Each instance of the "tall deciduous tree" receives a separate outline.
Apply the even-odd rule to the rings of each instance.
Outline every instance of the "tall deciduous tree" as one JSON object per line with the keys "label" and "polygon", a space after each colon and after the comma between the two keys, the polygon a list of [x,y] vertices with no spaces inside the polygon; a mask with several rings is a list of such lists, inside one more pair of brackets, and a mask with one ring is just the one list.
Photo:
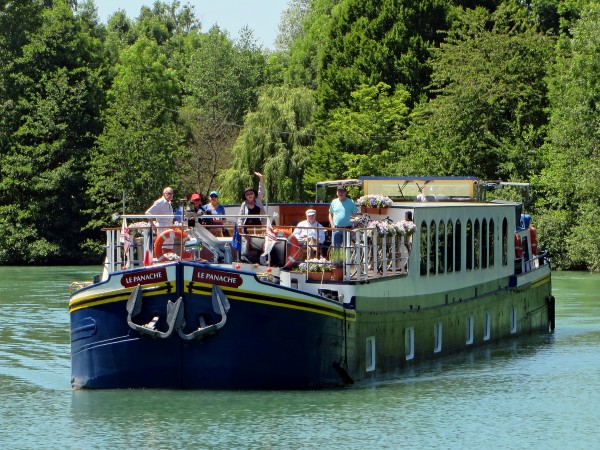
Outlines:
{"label": "tall deciduous tree", "polygon": [[[103,101],[99,71],[101,50],[100,42],[84,31],[65,0],[56,0],[51,8],[40,8],[39,1],[24,5],[20,2],[14,2],[4,11],[12,24],[8,29],[17,33],[3,42],[9,45],[3,48],[12,58],[3,73],[3,84],[8,88],[2,123],[3,145],[0,168],[0,263],[38,263],[65,262],[75,257],[79,259],[78,245],[83,238],[81,231],[84,221],[81,210],[85,208],[85,181],[83,177],[94,137],[100,130],[98,116]],[[18,50],[13,46],[18,42],[21,46]]]}
{"label": "tall deciduous tree", "polygon": [[540,230],[543,234],[549,250],[563,268],[586,268],[596,271],[600,270],[600,172],[600,33],[600,5],[592,1],[571,30],[573,39],[563,38],[558,48],[560,52],[551,82],[549,96],[552,102],[550,126],[545,169],[537,181],[541,194],[536,202],[541,216]]}
{"label": "tall deciduous tree", "polygon": [[546,82],[545,78],[552,53],[553,40],[531,29],[510,34],[488,28],[494,18],[486,9],[460,10],[456,18],[460,25],[452,31],[444,44],[435,52],[433,82],[437,86],[436,97],[415,110],[404,151],[405,157],[398,167],[402,169],[412,168],[412,174],[474,175],[489,179],[504,179],[527,180],[541,169],[538,150],[544,140],[544,127],[547,122]]}
{"label": "tall deciduous tree", "polygon": [[411,95],[411,103],[415,103],[425,91],[431,71],[428,61],[431,48],[439,44],[443,37],[441,31],[447,28],[446,19],[448,4],[447,0],[408,1],[404,0],[343,0],[333,8],[328,39],[320,57],[318,100],[324,112],[343,105],[360,84],[373,86],[383,82],[392,87],[404,85]]}
{"label": "tall deciduous tree", "polygon": [[166,65],[166,58],[155,41],[142,37],[133,46],[122,52],[120,62],[116,68],[116,75],[112,88],[109,92],[109,103],[104,115],[105,127],[99,139],[89,174],[90,187],[88,193],[94,205],[90,212],[95,219],[89,225],[105,224],[112,213],[121,211],[123,192],[126,196],[126,208],[129,213],[145,211],[153,199],[159,197],[166,184],[178,188],[179,178],[174,164],[181,149],[183,138],[179,125],[177,110],[180,104],[180,86],[176,74]]}
{"label": "tall deciduous tree", "polygon": [[232,41],[227,33],[214,26],[208,33],[200,35],[191,34],[188,41],[193,41],[187,64],[188,68],[185,77],[185,94],[182,116],[191,133],[184,157],[178,159],[178,170],[183,176],[185,186],[188,191],[208,192],[213,189],[220,189],[218,178],[220,171],[231,166],[231,148],[239,132],[245,113],[256,106],[259,87],[263,80],[265,68],[265,58],[249,29],[243,29],[238,41]]}
{"label": "tall deciduous tree", "polygon": [[408,120],[409,109],[407,105],[409,98],[408,92],[399,87],[393,93],[391,88],[384,83],[380,83],[376,86],[361,86],[351,94],[348,107],[340,107],[330,112],[331,119],[328,123],[326,134],[319,136],[315,145],[319,150],[313,158],[309,181],[315,182],[321,180],[343,177],[352,178],[366,174],[373,175],[382,175],[393,174],[398,157],[397,150],[397,141],[403,139]]}

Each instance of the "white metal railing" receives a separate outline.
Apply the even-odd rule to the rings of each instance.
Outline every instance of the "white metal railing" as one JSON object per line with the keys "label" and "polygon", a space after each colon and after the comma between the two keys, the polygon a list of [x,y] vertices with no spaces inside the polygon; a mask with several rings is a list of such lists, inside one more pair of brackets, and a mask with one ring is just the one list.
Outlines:
{"label": "white metal railing", "polygon": [[[411,239],[399,234],[388,236],[379,235],[376,228],[357,228],[344,231],[342,249],[344,254],[343,267],[343,280],[358,280],[376,277],[404,274],[408,272],[411,244]],[[131,215],[124,215],[123,219],[138,220],[137,225],[126,227],[129,234],[129,247],[125,253],[126,240],[122,233],[123,227],[106,228],[106,247],[105,272],[111,273],[124,268],[140,267],[144,265],[144,255],[151,241],[148,235],[152,229],[149,225],[145,226],[140,225],[138,221],[149,221],[149,216]],[[202,236],[192,230],[186,230],[190,235],[199,238],[197,246],[185,246],[182,241],[177,253],[181,255],[184,250],[194,255],[193,259],[197,258],[204,245],[210,249],[210,242],[202,241]],[[173,225],[171,229],[187,229],[184,225],[179,226]],[[229,239],[213,239],[222,244]],[[215,262],[219,261],[215,255]],[[307,249],[305,245],[305,256]]]}
{"label": "white metal railing", "polygon": [[344,263],[344,279],[364,279],[383,276],[389,276],[407,273],[411,246],[410,238],[399,234],[384,236],[378,234],[376,228],[360,228],[344,232],[344,243],[343,247],[346,257]]}

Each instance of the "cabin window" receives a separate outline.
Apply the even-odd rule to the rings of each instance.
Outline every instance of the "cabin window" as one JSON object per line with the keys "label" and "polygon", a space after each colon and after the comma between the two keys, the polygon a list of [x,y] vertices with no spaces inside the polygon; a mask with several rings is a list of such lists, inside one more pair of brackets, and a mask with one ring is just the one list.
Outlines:
{"label": "cabin window", "polygon": [[487,268],[488,258],[488,246],[489,240],[487,224],[487,220],[483,218],[481,228],[481,241],[482,245],[481,252],[481,263],[483,269]]}
{"label": "cabin window", "polygon": [[481,248],[480,243],[481,238],[480,229],[480,224],[477,218],[474,223],[474,231],[473,244],[474,252],[473,256],[474,260],[474,269],[479,269],[480,267]]}
{"label": "cabin window", "polygon": [[466,225],[466,270],[473,270],[473,229],[472,224],[469,218]]}
{"label": "cabin window", "polygon": [[504,266],[508,265],[508,225],[507,220],[508,219],[504,218],[502,224],[502,265]]}
{"label": "cabin window", "polygon": [[415,334],[414,327],[410,327],[405,329],[405,357],[406,361],[414,359],[415,351]]}
{"label": "cabin window", "polygon": [[374,371],[376,367],[376,352],[375,337],[371,336],[366,338],[366,371],[369,372]]}
{"label": "cabin window", "polygon": [[436,223],[431,220],[429,232],[430,230],[429,266],[429,274],[434,275],[436,274],[437,258],[437,230]]}
{"label": "cabin window", "polygon": [[489,227],[489,258],[488,260],[489,264],[488,264],[490,268],[494,267],[495,255],[495,227],[494,220],[490,218]]}
{"label": "cabin window", "polygon": [[453,272],[453,264],[454,256],[453,252],[454,246],[453,225],[451,220],[448,220],[446,230],[446,237],[447,235],[446,244],[446,272]]}
{"label": "cabin window", "polygon": [[427,259],[428,255],[427,248],[428,237],[427,226],[425,222],[422,222],[421,226],[420,239],[420,275],[424,277],[427,273]]}
{"label": "cabin window", "polygon": [[460,220],[457,220],[454,232],[455,240],[454,252],[455,258],[454,271],[461,271],[462,267],[462,235],[461,224]]}
{"label": "cabin window", "polygon": [[445,242],[446,240],[445,225],[443,221],[440,221],[438,228],[438,273],[444,273],[445,269],[445,265],[446,247]]}
{"label": "cabin window", "polygon": [[511,313],[511,333],[515,334],[518,330],[518,312],[517,307],[513,307]]}
{"label": "cabin window", "polygon": [[434,327],[434,353],[438,353],[441,352],[442,348],[442,324],[441,322],[437,322]]}
{"label": "cabin window", "polygon": [[474,340],[474,320],[473,316],[468,316],[466,324],[467,328],[466,333],[466,344],[469,345],[473,344]]}
{"label": "cabin window", "polygon": [[484,331],[483,340],[486,341],[490,340],[491,336],[491,314],[489,313],[485,313],[484,322]]}

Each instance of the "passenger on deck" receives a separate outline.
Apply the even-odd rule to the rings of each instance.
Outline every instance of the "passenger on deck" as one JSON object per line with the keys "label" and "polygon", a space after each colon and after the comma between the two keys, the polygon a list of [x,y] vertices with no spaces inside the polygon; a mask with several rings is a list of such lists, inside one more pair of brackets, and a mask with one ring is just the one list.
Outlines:
{"label": "passenger on deck", "polygon": [[[245,190],[243,196],[243,202],[240,208],[239,214],[240,216],[249,215],[260,215],[266,213],[262,202],[264,191],[263,175],[256,171],[255,174],[259,179],[259,188],[258,193],[254,188],[250,187]],[[250,218],[238,217],[238,226],[258,225],[262,225],[262,222],[260,218]],[[246,227],[243,232],[247,232]]]}
{"label": "passenger on deck", "polygon": [[316,210],[312,209],[308,209],[306,212],[306,220],[299,222],[293,233],[297,237],[300,244],[307,247],[307,253],[306,258],[309,259],[319,256],[319,246],[322,245],[325,239],[325,234],[322,226],[316,219]]}
{"label": "passenger on deck", "polygon": [[[347,197],[347,191],[344,185],[337,186],[337,198],[331,202],[329,210],[329,220],[331,228],[351,228],[352,225],[351,220],[352,216],[358,213],[357,207],[354,201]],[[343,240],[343,230],[334,230],[332,234],[332,247],[341,247]]]}
{"label": "passenger on deck", "polygon": [[240,259],[247,262],[258,263],[264,248],[264,239],[259,240],[255,239],[252,243],[252,237],[247,235],[249,231],[252,231],[249,226],[259,226],[263,225],[263,221],[259,218],[247,218],[242,216],[249,215],[257,215],[266,214],[262,201],[265,189],[263,182],[263,175],[258,172],[253,173],[259,178],[259,188],[258,193],[254,188],[250,187],[245,190],[243,196],[243,202],[240,208],[237,225],[241,227],[240,233],[245,235],[242,238],[242,247]]}
{"label": "passenger on deck", "polygon": [[167,228],[173,225],[173,209],[171,203],[174,193],[173,189],[170,187],[166,187],[163,191],[163,195],[153,203],[153,204],[145,213],[145,215],[150,216],[162,215],[170,217],[157,217],[156,221],[159,228],[158,231],[159,234]]}
{"label": "passenger on deck", "polygon": [[[202,207],[204,214],[211,217],[206,219],[206,215],[203,219],[203,224],[208,225],[219,225],[223,223],[225,219],[218,218],[213,216],[221,215],[225,215],[225,208],[219,204],[219,195],[217,191],[213,191],[209,193],[210,202]],[[228,235],[227,230],[223,227],[214,227],[209,230],[214,234],[221,235]]]}

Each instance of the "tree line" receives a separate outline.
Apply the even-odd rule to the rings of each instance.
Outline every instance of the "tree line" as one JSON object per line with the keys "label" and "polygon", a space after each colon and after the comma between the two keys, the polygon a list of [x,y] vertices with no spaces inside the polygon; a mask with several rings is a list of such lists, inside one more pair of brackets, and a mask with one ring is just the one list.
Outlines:
{"label": "tree line", "polygon": [[471,175],[488,179],[532,183],[527,211],[533,214],[539,237],[558,268],[600,270],[600,177],[599,173],[600,5],[593,0],[414,0],[290,0],[281,17],[275,51],[261,47],[249,27],[233,37],[216,25],[205,31],[193,7],[175,0],[143,7],[135,20],[117,10],[105,24],[100,22],[93,0],[15,0],[0,3],[0,264],[71,264],[97,261],[101,253],[100,226],[116,225],[111,218],[114,212],[143,212],[168,184],[174,187],[177,198],[219,189],[223,202],[237,203],[256,170],[264,172],[269,202],[310,200],[316,181],[370,175]]}

